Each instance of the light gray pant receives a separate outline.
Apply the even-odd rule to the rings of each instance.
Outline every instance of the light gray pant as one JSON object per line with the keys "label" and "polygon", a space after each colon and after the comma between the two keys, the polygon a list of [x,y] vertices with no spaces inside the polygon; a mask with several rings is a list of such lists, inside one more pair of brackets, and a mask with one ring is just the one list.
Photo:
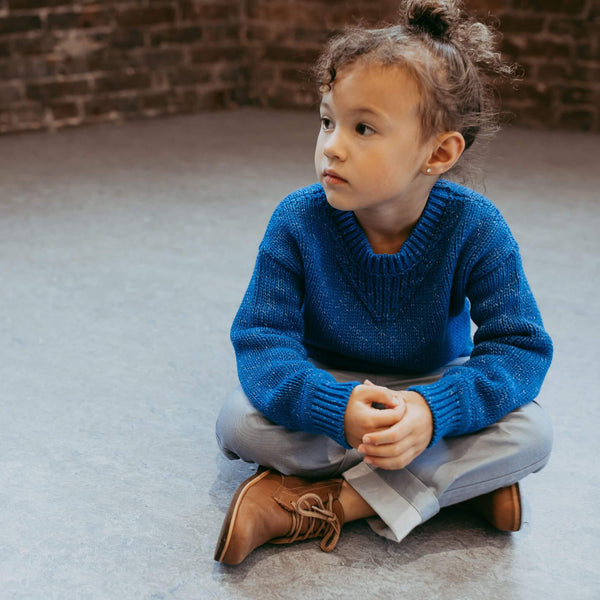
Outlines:
{"label": "light gray pant", "polygon": [[[282,473],[322,479],[342,475],[376,512],[379,518],[369,519],[369,524],[380,535],[400,541],[416,526],[435,515],[443,507],[464,501],[514,483],[531,473],[539,470],[547,463],[552,445],[552,428],[548,416],[535,401],[514,411],[493,425],[473,434],[446,438],[426,450],[404,469],[392,471],[374,468],[365,464],[357,451],[345,449],[325,435],[316,435],[300,431],[291,431],[268,420],[253,407],[239,387],[225,401],[218,418],[216,428],[217,440],[224,454],[231,459],[240,459],[273,468]],[[339,381],[363,381],[367,378],[376,384],[395,390],[402,390],[413,384],[430,382],[439,378],[445,369],[419,379],[411,379],[326,369]]]}

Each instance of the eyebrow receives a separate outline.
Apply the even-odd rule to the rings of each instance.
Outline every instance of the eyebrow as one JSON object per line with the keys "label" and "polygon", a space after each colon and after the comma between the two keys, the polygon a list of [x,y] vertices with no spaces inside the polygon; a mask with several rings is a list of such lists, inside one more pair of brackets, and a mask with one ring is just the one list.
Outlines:
{"label": "eyebrow", "polygon": [[[360,107],[356,108],[352,108],[350,112],[354,114],[369,115],[379,118],[386,119],[386,116],[382,113],[368,107]],[[321,102],[321,107],[331,110],[331,106],[326,102]]]}

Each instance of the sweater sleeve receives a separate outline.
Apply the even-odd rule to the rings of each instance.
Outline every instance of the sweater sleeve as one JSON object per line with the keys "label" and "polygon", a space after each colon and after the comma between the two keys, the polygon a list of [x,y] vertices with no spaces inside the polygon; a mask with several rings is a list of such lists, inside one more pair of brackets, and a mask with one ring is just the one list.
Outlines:
{"label": "sweater sleeve", "polygon": [[304,294],[304,283],[301,258],[292,238],[279,228],[275,232],[272,222],[259,251],[253,275],[246,293],[232,326],[231,338],[236,354],[239,378],[244,391],[253,405],[268,419],[289,429],[327,435],[344,447],[349,448],[344,433],[344,414],[350,394],[359,382],[339,383],[327,372],[314,366],[309,360],[303,343],[304,325],[302,310]]}
{"label": "sweater sleeve", "polygon": [[552,358],[552,342],[544,329],[539,311],[525,276],[516,243],[512,240],[510,252],[499,258],[497,252],[492,268],[484,258],[472,270],[466,286],[466,294],[471,304],[471,317],[477,327],[474,337],[474,348],[468,361],[461,366],[450,368],[440,380],[431,384],[409,388],[424,396],[432,411],[434,422],[434,432],[430,445],[434,444],[443,436],[464,434],[479,430],[497,421],[510,412],[534,399],[538,394]]}

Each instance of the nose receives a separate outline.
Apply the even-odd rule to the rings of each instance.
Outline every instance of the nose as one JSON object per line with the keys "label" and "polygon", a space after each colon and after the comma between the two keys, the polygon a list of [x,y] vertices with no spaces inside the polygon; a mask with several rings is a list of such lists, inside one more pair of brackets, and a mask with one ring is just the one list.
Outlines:
{"label": "nose", "polygon": [[342,132],[337,128],[332,131],[324,132],[323,152],[326,157],[330,159],[345,160],[347,156],[347,152],[346,145],[343,138]]}

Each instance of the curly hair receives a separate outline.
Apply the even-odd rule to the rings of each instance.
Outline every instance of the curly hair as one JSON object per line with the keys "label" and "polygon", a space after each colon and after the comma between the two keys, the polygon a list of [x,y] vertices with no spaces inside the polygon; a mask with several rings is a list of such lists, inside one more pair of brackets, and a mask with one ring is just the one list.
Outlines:
{"label": "curly hair", "polygon": [[359,61],[384,66],[398,66],[407,70],[417,82],[421,96],[420,115],[423,138],[444,131],[459,131],[463,136],[468,149],[478,137],[491,137],[497,129],[498,116],[493,83],[498,76],[509,77],[514,75],[514,66],[504,63],[496,47],[498,34],[493,28],[468,16],[463,12],[461,0],[401,0],[399,24],[376,29],[350,27],[332,38],[326,46],[315,67],[314,72],[322,94],[331,90],[339,70]]}

